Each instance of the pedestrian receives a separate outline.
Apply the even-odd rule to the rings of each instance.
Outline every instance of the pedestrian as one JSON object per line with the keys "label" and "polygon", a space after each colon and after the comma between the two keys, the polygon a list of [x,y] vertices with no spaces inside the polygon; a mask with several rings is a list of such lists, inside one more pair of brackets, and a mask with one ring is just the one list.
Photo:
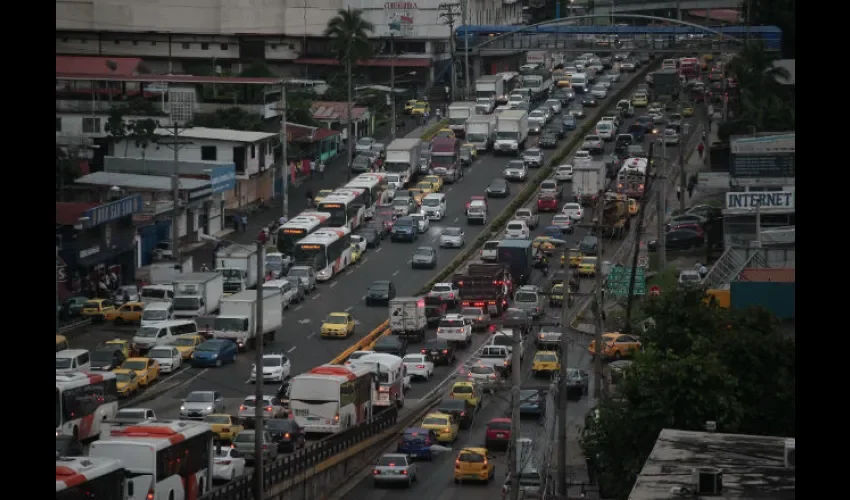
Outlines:
{"label": "pedestrian", "polygon": [[241,217],[242,228],[242,232],[244,232],[247,230],[247,226],[248,220],[247,215],[243,214]]}
{"label": "pedestrian", "polygon": [[693,193],[695,189],[697,183],[695,179],[692,177],[688,182],[687,189],[689,197],[689,199],[693,197]]}
{"label": "pedestrian", "polygon": [[259,232],[258,236],[257,237],[258,241],[262,244],[265,245],[265,244],[267,240],[267,234],[265,228],[262,228]]}
{"label": "pedestrian", "polygon": [[325,165],[325,164],[322,159],[319,159],[318,162],[317,168],[320,178],[324,179]]}
{"label": "pedestrian", "polygon": [[703,142],[700,142],[697,148],[700,159],[704,158],[703,157],[705,147]]}
{"label": "pedestrian", "polygon": [[236,215],[233,215],[233,219],[234,231],[238,233],[239,231],[240,233],[241,220],[240,216],[238,214],[234,214]]}
{"label": "pedestrian", "polygon": [[284,225],[287,221],[288,220],[286,216],[280,216],[278,220],[278,225],[279,227]]}
{"label": "pedestrian", "polygon": [[712,117],[710,114],[708,117],[708,125],[707,127],[709,132],[711,131],[712,125]]}
{"label": "pedestrian", "polygon": [[447,84],[444,88],[446,98],[445,96],[445,98],[447,102],[451,100],[451,93],[450,95],[451,90],[449,86]]}
{"label": "pedestrian", "polygon": [[441,118],[441,109],[438,107],[435,111],[435,116],[437,121],[439,121]]}
{"label": "pedestrian", "polygon": [[705,279],[708,273],[708,269],[705,265],[701,264],[698,270],[701,279]]}
{"label": "pedestrian", "polygon": [[681,201],[681,186],[676,185],[676,192],[677,200],[680,201]]}

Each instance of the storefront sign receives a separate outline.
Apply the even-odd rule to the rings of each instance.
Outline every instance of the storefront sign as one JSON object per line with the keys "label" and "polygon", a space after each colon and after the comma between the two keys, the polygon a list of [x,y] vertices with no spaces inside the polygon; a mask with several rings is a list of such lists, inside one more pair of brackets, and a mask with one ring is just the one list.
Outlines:
{"label": "storefront sign", "polygon": [[224,166],[212,167],[210,177],[212,193],[218,193],[235,190],[236,180],[235,165],[228,165]]}
{"label": "storefront sign", "polygon": [[89,219],[84,222],[84,227],[90,228],[128,216],[132,215],[143,210],[143,201],[141,193],[106,204],[88,210],[83,213],[83,217]]}
{"label": "storefront sign", "polygon": [[210,197],[213,193],[212,188],[208,187],[196,189],[194,190],[188,191],[188,201],[194,201]]}
{"label": "storefront sign", "polygon": [[398,36],[413,36],[417,35],[417,30],[414,21],[415,15],[418,7],[416,2],[386,2],[384,7],[386,16],[386,23],[391,34]]}
{"label": "storefront sign", "polygon": [[795,210],[795,191],[789,191],[746,192],[730,192],[726,193],[726,210],[733,212],[754,212],[758,206],[759,210],[778,212],[791,211]]}

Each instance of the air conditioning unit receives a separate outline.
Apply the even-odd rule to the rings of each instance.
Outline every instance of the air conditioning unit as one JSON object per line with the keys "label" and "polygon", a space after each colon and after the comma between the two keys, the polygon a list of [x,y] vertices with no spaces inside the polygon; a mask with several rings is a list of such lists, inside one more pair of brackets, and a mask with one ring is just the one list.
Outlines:
{"label": "air conditioning unit", "polygon": [[785,440],[784,447],[784,460],[785,468],[795,469],[795,438],[790,438]]}
{"label": "air conditioning unit", "polygon": [[722,478],[722,472],[720,469],[711,467],[699,467],[693,469],[692,482],[694,494],[704,496],[716,496],[721,495],[723,491]]}

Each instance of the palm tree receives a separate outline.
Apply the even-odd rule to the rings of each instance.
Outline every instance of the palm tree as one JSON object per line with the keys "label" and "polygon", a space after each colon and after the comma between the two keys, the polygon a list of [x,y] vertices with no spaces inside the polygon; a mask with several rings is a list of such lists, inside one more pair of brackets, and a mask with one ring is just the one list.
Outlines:
{"label": "palm tree", "polygon": [[738,82],[739,92],[739,114],[749,120],[759,129],[772,126],[773,119],[779,115],[787,115],[787,104],[783,100],[780,80],[790,78],[789,72],[784,68],[773,66],[774,59],[769,55],[762,44],[751,43],[746,45],[736,57],[728,63],[727,72],[734,76]]}
{"label": "palm tree", "polygon": [[364,11],[360,9],[349,9],[339,9],[336,16],[330,19],[324,33],[325,36],[331,38],[331,48],[339,61],[344,65],[347,78],[347,122],[346,126],[347,134],[347,167],[351,165],[354,140],[352,125],[353,89],[352,79],[353,67],[356,61],[370,58],[371,48],[367,34],[374,31],[374,25],[363,18]]}

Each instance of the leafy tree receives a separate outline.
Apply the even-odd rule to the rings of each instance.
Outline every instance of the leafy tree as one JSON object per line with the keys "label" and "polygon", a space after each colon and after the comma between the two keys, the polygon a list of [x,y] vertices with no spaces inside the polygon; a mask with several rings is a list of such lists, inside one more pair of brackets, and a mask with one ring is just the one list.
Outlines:
{"label": "leafy tree", "polygon": [[144,157],[148,146],[157,142],[160,137],[155,133],[159,125],[156,121],[150,118],[146,118],[132,122],[127,125],[129,134],[128,139],[133,141],[137,148],[141,148]]}
{"label": "leafy tree", "polygon": [[666,427],[689,430],[704,430],[705,421],[716,421],[719,431],[771,435],[793,436],[795,432],[795,343],[778,332],[774,318],[764,310],[730,311],[705,303],[701,291],[680,291],[648,300],[644,307],[656,324],[641,339],[645,351],[638,354],[617,386],[617,398],[608,398],[601,403],[597,417],[590,419],[582,435],[582,445],[606,497],[626,499],[661,430]]}
{"label": "leafy tree", "polygon": [[353,69],[356,62],[370,57],[372,50],[367,34],[374,31],[374,25],[363,18],[364,12],[360,9],[353,9],[349,8],[337,10],[337,15],[329,21],[324,33],[325,36],[331,38],[331,49],[337,58],[344,66],[347,79],[347,142],[347,160],[349,164],[352,160],[353,146],[352,112],[353,102]]}
{"label": "leafy tree", "polygon": [[785,58],[795,58],[796,31],[795,12],[796,0],[741,0],[741,11],[746,21],[746,11],[748,4],[750,9],[749,21],[750,25],[774,25],[782,29],[782,52]]}
{"label": "leafy tree", "polygon": [[735,117],[747,127],[751,126],[758,130],[785,130],[794,127],[795,112],[786,99],[780,80],[790,78],[788,70],[773,65],[775,58],[770,55],[761,43],[748,43],[727,66],[727,72],[735,77],[738,82],[738,98],[734,104],[736,110]]}
{"label": "leafy tree", "polygon": [[[124,119],[126,112],[125,108],[120,106],[114,106],[109,110],[109,115],[105,124],[104,129],[110,142],[114,145],[125,139],[128,135],[127,124]],[[125,147],[124,156],[126,157],[128,145],[125,142]]]}
{"label": "leafy tree", "polygon": [[312,104],[315,97],[315,93],[310,91],[289,91],[288,89],[287,94],[286,113],[288,122],[312,126],[316,125],[312,113]]}

